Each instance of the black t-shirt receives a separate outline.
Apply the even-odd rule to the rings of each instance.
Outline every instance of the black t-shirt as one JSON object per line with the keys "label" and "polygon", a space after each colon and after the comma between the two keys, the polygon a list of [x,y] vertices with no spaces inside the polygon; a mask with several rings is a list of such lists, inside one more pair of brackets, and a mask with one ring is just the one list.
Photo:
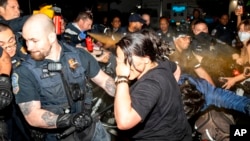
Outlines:
{"label": "black t-shirt", "polygon": [[142,119],[141,123],[132,129],[128,131],[128,136],[132,137],[132,140],[136,140],[140,141],[144,140],[157,141],[164,141],[168,140],[173,141],[179,141],[183,139],[187,135],[191,137],[189,125],[187,121],[186,116],[183,109],[183,104],[182,104],[180,91],[177,83],[172,73],[176,70],[176,64],[167,60],[163,62],[159,62],[159,65],[145,74],[131,86],[130,91],[132,102],[132,106]]}
{"label": "black t-shirt", "polygon": [[[39,84],[37,84],[37,81],[35,77],[30,70],[26,67],[21,65],[20,67],[16,68],[15,73],[13,73],[12,77],[12,81],[13,91],[15,94],[16,101],[17,103],[28,102],[33,100],[38,101],[40,101],[40,94],[38,90],[39,88]],[[80,58],[81,60],[81,65],[85,68],[87,72],[83,72],[84,74],[88,73],[88,76],[91,78],[95,77],[98,73],[100,71],[100,67],[98,63],[93,57],[93,56],[86,51],[82,49],[73,47],[71,47],[77,50]],[[63,55],[65,51],[69,51],[66,47],[65,49],[62,45],[62,52],[61,50],[60,60],[63,60],[63,57],[66,55]],[[42,61],[36,61],[37,65],[42,64],[46,61],[48,62],[52,62],[51,61],[46,59]],[[60,62],[63,64],[69,62]]]}

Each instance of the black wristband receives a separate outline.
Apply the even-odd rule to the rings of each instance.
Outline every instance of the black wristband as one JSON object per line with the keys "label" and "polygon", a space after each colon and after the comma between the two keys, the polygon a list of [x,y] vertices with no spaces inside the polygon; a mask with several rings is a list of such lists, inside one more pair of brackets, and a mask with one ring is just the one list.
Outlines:
{"label": "black wristband", "polygon": [[128,79],[128,76],[119,75],[115,76],[119,79],[124,78],[124,79]]}
{"label": "black wristband", "polygon": [[117,85],[121,83],[128,83],[128,80],[120,80],[114,83]]}
{"label": "black wristband", "polygon": [[115,78],[115,85],[118,81],[125,80],[123,81],[128,81],[128,77],[127,76],[117,75]]}

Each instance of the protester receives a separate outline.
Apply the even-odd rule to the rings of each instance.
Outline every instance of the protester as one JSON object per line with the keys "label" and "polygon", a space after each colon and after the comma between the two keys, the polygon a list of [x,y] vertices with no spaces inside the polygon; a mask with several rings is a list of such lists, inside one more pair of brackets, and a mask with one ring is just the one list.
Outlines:
{"label": "protester", "polygon": [[205,110],[212,106],[216,106],[220,108],[223,108],[236,110],[250,116],[250,100],[248,97],[244,96],[238,96],[235,92],[227,90],[217,87],[215,87],[210,84],[205,80],[204,79],[196,78],[188,74],[184,74],[180,76],[180,80],[178,82],[181,88],[182,95],[184,106],[185,111],[188,118],[190,118],[194,116],[200,112]]}
{"label": "protester", "polygon": [[[249,48],[248,48],[250,45],[250,20],[248,19],[241,21],[241,23],[239,25],[238,32],[239,38],[243,44],[243,49],[242,47],[240,55],[238,54],[234,54],[233,59],[234,60],[235,60],[238,65],[245,67],[249,66],[249,54],[250,56]],[[228,89],[229,89],[233,86],[238,82],[242,81],[247,78],[242,71],[239,75],[232,77],[225,77],[226,80],[228,80],[224,83],[223,88]]]}
{"label": "protester", "polygon": [[[156,56],[160,54],[157,47],[146,34],[144,35],[140,33],[133,33],[122,38],[117,44],[116,55],[117,55],[116,80],[117,89],[114,104],[114,110],[116,122],[119,129],[124,130],[128,130],[126,136],[132,140],[155,140],[159,141],[172,140],[192,140],[191,134],[191,130],[183,110],[183,106],[180,97],[180,92],[173,73],[180,73],[178,67],[174,63],[167,60],[158,62]],[[129,84],[129,80],[136,80],[130,88]]]}

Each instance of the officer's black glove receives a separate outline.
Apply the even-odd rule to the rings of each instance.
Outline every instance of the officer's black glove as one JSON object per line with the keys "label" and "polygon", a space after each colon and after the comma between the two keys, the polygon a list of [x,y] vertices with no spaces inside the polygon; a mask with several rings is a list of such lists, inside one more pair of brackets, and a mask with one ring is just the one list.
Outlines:
{"label": "officer's black glove", "polygon": [[59,128],[65,128],[74,126],[78,132],[79,131],[80,131],[85,129],[91,125],[92,121],[92,119],[90,115],[83,113],[78,113],[76,114],[63,114],[59,115],[56,123],[58,129]]}
{"label": "officer's black glove", "polygon": [[5,75],[0,75],[0,110],[1,110],[8,106],[12,101],[13,97],[11,89],[11,85],[9,76]]}

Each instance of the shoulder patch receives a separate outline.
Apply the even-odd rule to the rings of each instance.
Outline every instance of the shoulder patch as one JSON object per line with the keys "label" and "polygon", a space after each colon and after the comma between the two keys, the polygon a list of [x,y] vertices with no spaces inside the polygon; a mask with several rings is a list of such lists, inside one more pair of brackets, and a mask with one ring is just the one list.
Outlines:
{"label": "shoulder patch", "polygon": [[13,93],[16,94],[19,92],[19,86],[18,81],[19,77],[17,73],[13,73],[12,76],[12,83]]}

